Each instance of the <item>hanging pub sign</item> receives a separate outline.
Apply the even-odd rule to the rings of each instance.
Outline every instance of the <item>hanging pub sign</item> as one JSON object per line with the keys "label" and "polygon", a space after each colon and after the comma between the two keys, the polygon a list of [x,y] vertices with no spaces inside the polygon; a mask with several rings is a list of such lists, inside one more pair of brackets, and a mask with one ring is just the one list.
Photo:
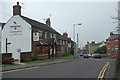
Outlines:
{"label": "hanging pub sign", "polygon": [[39,33],[37,32],[33,32],[33,41],[39,41]]}
{"label": "hanging pub sign", "polygon": [[10,26],[10,35],[21,35],[22,33],[22,27],[19,25],[15,25],[17,26]]}

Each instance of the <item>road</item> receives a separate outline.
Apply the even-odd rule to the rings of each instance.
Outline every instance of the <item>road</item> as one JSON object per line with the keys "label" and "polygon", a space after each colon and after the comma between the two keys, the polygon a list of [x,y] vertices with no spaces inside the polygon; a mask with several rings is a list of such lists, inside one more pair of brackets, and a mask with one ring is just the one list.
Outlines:
{"label": "road", "polygon": [[[90,59],[85,59],[81,57],[81,58],[76,61],[69,62],[65,63],[53,64],[54,65],[39,66],[27,69],[21,70],[17,70],[3,73],[3,78],[98,78],[100,74],[100,73],[105,65],[106,65],[107,61],[108,62],[110,63],[106,66],[106,70],[104,69],[101,75],[104,77],[102,78],[114,78],[115,76],[115,59],[110,59],[104,58],[100,59],[88,58]],[[103,74],[104,72],[104,76]]]}

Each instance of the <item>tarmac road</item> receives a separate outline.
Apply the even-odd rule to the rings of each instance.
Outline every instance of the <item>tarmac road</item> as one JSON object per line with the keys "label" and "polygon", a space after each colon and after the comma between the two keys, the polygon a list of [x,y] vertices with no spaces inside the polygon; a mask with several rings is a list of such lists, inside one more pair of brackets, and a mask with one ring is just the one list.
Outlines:
{"label": "tarmac road", "polygon": [[27,69],[21,70],[15,70],[3,73],[3,78],[94,78],[98,79],[102,77],[105,78],[115,78],[115,59],[102,58],[102,59],[89,58],[87,59],[80,57],[81,58],[75,61],[64,63],[55,64],[43,66],[39,66]]}

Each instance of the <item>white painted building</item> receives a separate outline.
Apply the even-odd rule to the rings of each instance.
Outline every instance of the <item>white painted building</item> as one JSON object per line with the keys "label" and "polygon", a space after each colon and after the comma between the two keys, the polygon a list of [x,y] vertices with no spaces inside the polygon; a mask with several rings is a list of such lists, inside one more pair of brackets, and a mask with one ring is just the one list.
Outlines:
{"label": "white painted building", "polygon": [[[31,52],[32,47],[31,44],[32,46],[31,37],[32,37],[31,34],[31,30],[32,28],[30,24],[29,24],[18,15],[14,15],[16,16],[12,16],[4,26],[3,30],[2,31],[2,53],[6,53],[6,49],[7,49],[7,53],[12,53],[12,57],[15,59],[19,59],[20,61],[20,52]],[[11,44],[6,45],[6,43],[10,43]],[[7,38],[7,42],[6,41]]]}
{"label": "white painted building", "polygon": [[2,23],[0,26],[0,54],[1,52],[1,44],[2,32]]}

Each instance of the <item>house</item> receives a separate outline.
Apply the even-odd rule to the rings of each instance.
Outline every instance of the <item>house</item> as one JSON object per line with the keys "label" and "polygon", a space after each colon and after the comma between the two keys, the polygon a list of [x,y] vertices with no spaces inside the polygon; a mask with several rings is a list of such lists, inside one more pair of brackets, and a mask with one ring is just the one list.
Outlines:
{"label": "house", "polygon": [[1,52],[1,47],[2,35],[2,31],[3,27],[5,24],[6,23],[1,23],[0,21],[0,54]]}
{"label": "house", "polygon": [[85,53],[87,53],[91,54],[95,51],[94,50],[100,47],[105,45],[104,42],[99,43],[95,43],[95,41],[90,42],[92,43],[87,42],[87,44],[85,46]]}
{"label": "house", "polygon": [[102,41],[99,46],[100,47],[102,47],[106,45],[106,42]]}
{"label": "house", "polygon": [[68,42],[69,44],[71,43],[69,39],[63,35],[62,35],[56,31],[51,27],[51,23],[50,18],[47,18],[46,20],[46,24],[44,24],[40,22],[29,18],[22,15],[21,14],[21,5],[20,7],[19,2],[17,2],[17,5],[13,6],[13,15],[4,26],[3,30],[2,31],[2,53],[12,53],[12,57],[15,59],[18,59],[20,61],[30,61],[31,59],[35,59],[35,58],[39,60],[44,59],[48,59],[48,58],[61,56],[64,53],[69,53],[68,50]]}
{"label": "house", "polygon": [[110,34],[110,37],[106,39],[106,51],[108,56],[110,56],[117,55],[119,46],[119,42],[120,36],[119,38],[118,34],[114,34],[112,31]]}

